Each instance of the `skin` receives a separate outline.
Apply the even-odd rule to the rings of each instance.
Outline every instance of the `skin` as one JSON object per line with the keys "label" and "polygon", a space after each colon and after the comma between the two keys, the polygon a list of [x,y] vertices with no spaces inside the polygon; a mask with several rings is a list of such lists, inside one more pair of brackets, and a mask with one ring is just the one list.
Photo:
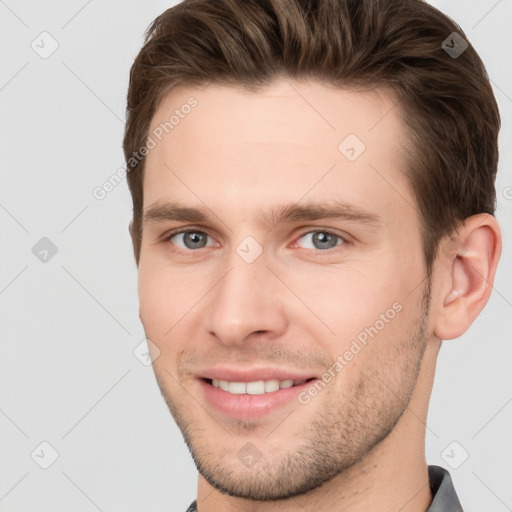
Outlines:
{"label": "skin", "polygon": [[[192,96],[199,102],[148,154],[144,180],[144,210],[170,200],[207,210],[212,219],[200,223],[165,220],[144,222],[139,263],[140,317],[152,345],[154,371],[162,393],[199,469],[198,512],[233,511],[425,511],[431,502],[424,448],[427,411],[441,339],[455,339],[466,331],[489,299],[501,250],[501,235],[495,218],[484,213],[464,220],[454,241],[444,241],[430,281],[426,278],[416,203],[407,179],[403,153],[407,137],[399,105],[388,90],[366,92],[335,89],[319,82],[300,82],[281,79],[256,94],[238,88],[210,85],[205,89],[181,87],[169,92],[152,119],[151,131]],[[350,346],[355,337],[398,302],[403,307],[307,405],[294,400],[262,417],[235,419],[217,411],[204,399],[195,375],[205,366],[227,365],[254,368],[271,365],[321,376]],[[320,203],[335,200],[352,203],[382,218],[379,227],[343,219],[300,220],[270,225],[261,224],[259,213],[286,204]],[[349,161],[337,148],[346,135],[355,133],[367,148],[355,161]],[[254,238],[264,251],[249,264],[235,250],[248,235]],[[250,441],[261,455],[257,463],[248,468],[236,454]],[[183,234],[170,238],[171,231],[185,228],[203,233],[203,246],[192,246]],[[311,235],[327,231],[339,236],[332,247],[315,243]]]}

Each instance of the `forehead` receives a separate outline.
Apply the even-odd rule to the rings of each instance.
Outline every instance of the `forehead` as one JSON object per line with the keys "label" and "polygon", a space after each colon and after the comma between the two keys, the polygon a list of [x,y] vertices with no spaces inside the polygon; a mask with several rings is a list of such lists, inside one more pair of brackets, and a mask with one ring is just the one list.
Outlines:
{"label": "forehead", "polygon": [[393,94],[386,90],[361,91],[335,88],[316,81],[301,82],[283,79],[254,93],[239,87],[223,86],[211,84],[205,88],[179,87],[170,92],[161,103],[151,122],[149,134],[155,144],[147,156],[144,183],[144,207],[171,198],[185,198],[194,203],[223,201],[249,212],[252,202],[280,203],[299,200],[340,199],[362,206],[372,206],[400,215],[415,206],[405,173],[404,144],[407,134],[400,116],[400,106]]}

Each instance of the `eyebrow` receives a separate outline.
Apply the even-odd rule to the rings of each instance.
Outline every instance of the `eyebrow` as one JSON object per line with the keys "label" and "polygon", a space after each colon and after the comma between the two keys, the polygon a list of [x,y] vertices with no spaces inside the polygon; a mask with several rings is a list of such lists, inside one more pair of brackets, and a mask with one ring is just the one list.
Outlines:
{"label": "eyebrow", "polygon": [[[366,225],[376,228],[382,227],[383,221],[381,217],[358,206],[339,201],[312,202],[303,204],[291,203],[259,212],[259,223],[270,228],[276,224],[297,221],[311,221],[325,219],[341,219]],[[157,202],[146,209],[143,215],[143,224],[159,223],[171,220],[183,222],[206,222],[217,216],[208,208],[189,207],[173,201],[163,202]]]}

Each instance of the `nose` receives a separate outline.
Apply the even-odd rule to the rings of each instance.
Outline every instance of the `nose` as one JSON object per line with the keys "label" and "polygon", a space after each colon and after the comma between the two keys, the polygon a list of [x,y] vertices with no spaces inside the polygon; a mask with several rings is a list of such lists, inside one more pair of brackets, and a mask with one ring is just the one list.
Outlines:
{"label": "nose", "polygon": [[252,263],[246,263],[236,253],[231,260],[229,270],[212,291],[209,298],[210,312],[206,317],[208,333],[214,336],[225,345],[234,346],[249,342],[249,338],[255,338],[265,334],[265,338],[273,339],[280,336],[286,331],[288,323],[285,288],[275,275],[267,266],[266,259],[262,256]]}

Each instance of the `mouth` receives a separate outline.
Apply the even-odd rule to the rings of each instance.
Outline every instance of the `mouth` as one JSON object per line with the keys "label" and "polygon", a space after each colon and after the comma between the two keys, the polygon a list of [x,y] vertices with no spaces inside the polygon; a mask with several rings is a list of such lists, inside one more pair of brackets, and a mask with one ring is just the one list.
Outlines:
{"label": "mouth", "polygon": [[219,379],[214,379],[204,378],[203,381],[217,389],[236,395],[261,395],[275,392],[284,389],[295,387],[315,380],[315,377],[304,379],[298,379],[294,380],[290,379],[285,379],[281,380],[277,379],[260,380],[247,382],[242,382],[230,381]]}
{"label": "mouth", "polygon": [[299,401],[299,395],[320,379],[314,377],[297,379],[273,379],[241,381],[230,381],[222,379],[204,378],[197,379],[202,393],[202,397],[208,408],[227,417],[248,420],[270,416],[273,411],[279,412],[286,408],[294,407],[303,407]]}

